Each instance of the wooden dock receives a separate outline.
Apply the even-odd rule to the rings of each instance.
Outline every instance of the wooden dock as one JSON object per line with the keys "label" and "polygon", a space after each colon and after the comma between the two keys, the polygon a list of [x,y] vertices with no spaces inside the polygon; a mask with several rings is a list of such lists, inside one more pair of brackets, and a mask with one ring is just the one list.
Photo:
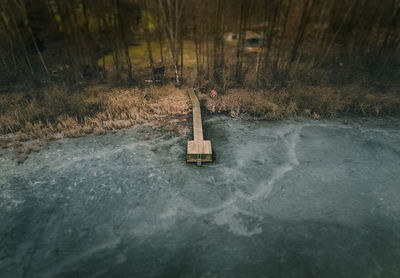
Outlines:
{"label": "wooden dock", "polygon": [[204,162],[212,162],[212,154],[211,141],[207,140],[204,140],[203,135],[202,122],[201,115],[200,104],[196,95],[193,90],[189,90],[188,93],[192,103],[193,121],[193,137],[194,137],[193,141],[188,141],[187,148],[187,162],[193,162],[200,166]]}

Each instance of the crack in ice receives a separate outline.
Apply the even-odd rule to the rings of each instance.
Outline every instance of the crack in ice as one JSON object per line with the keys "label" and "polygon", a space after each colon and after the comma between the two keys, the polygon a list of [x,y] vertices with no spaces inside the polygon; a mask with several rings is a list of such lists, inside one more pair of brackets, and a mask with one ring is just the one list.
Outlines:
{"label": "crack in ice", "polygon": [[[256,218],[260,222],[264,217],[250,212],[250,211],[240,209],[236,204],[240,198],[250,203],[260,199],[267,199],[273,190],[275,183],[282,178],[289,172],[299,165],[296,153],[296,147],[300,137],[300,131],[307,125],[303,125],[278,136],[283,140],[284,140],[287,147],[287,151],[286,155],[288,160],[285,164],[273,170],[271,177],[267,182],[261,182],[253,194],[246,193],[241,190],[237,190],[233,195],[218,206],[206,208],[197,207],[192,201],[186,199],[180,198],[179,206],[183,209],[191,211],[198,216],[204,216],[212,214],[215,214],[214,221],[217,225],[228,225],[230,231],[241,236],[251,236],[262,233],[262,228],[257,226],[251,230],[236,217],[239,213]],[[171,216],[175,214],[165,213],[159,216],[163,218]],[[284,139],[287,134],[291,134],[290,139]],[[178,209],[172,211],[176,213]]]}

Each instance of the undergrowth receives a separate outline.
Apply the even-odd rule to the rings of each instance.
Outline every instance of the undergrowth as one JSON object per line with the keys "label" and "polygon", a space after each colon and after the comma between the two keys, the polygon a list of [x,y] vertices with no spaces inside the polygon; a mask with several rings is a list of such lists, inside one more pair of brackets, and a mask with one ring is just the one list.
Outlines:
{"label": "undergrowth", "polygon": [[187,114],[189,110],[188,102],[184,91],[175,89],[175,87],[166,85],[161,90],[154,87],[144,89],[134,88],[99,88],[95,87],[77,92],[71,92],[61,87],[52,87],[47,89],[39,96],[34,97],[21,94],[2,95],[0,101],[2,110],[0,116],[0,133],[4,134],[20,132],[32,138],[39,138],[50,139],[61,135],[69,137],[78,137],[90,133],[102,134],[109,130],[126,128],[138,123],[150,122],[162,117]]}
{"label": "undergrowth", "polygon": [[383,116],[396,116],[400,115],[400,96],[395,93],[378,93],[357,87],[352,86],[344,87],[337,89],[331,87],[309,86],[295,87],[290,88],[277,91],[270,91],[234,89],[224,94],[221,94],[214,98],[209,97],[208,94],[200,94],[200,98],[204,101],[207,109],[213,113],[218,112],[229,112],[231,116],[247,115],[258,118],[270,120],[276,120],[288,117],[311,117],[316,119],[325,118],[331,118],[350,115],[380,117]]}

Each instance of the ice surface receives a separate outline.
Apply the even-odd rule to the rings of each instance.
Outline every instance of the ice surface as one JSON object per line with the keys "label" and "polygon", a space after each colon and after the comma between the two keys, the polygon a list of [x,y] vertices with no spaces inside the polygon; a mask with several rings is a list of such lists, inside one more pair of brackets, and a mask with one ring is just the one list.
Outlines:
{"label": "ice surface", "polygon": [[[0,150],[0,277],[365,277],[400,277],[400,131],[398,122],[376,120],[361,124],[355,120],[346,125],[339,121],[304,121],[254,122],[215,116],[205,121],[205,138],[211,138],[216,158],[214,163],[199,167],[185,164],[186,138],[165,130],[150,130],[142,126],[108,135],[54,141],[45,149],[31,155],[24,164],[18,166],[10,149]],[[150,140],[145,139],[149,132]]]}

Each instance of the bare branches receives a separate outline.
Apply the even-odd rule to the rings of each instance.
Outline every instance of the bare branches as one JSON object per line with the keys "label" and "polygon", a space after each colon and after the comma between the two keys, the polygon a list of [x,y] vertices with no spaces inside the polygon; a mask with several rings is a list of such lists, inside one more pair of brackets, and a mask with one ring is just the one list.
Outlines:
{"label": "bare branches", "polygon": [[182,34],[182,30],[181,21],[183,12],[184,4],[184,0],[158,0],[158,7],[161,12],[162,16],[162,23],[165,27],[164,29],[166,33],[170,48],[170,52],[173,63],[175,74],[175,78],[176,86],[180,86],[181,84],[178,68],[179,68],[179,58],[183,47],[181,38]]}
{"label": "bare branches", "polygon": [[277,83],[284,84],[301,71],[306,75],[318,68],[330,73],[335,67],[343,67],[349,72],[355,67],[361,70],[371,72],[371,76],[381,75],[381,69],[398,61],[400,40],[399,31],[400,0],[382,0],[379,4],[374,0],[244,0],[236,1],[214,0],[58,0],[0,0],[0,83],[32,81],[45,83],[56,78],[72,83],[99,78],[112,77],[116,81],[136,82],[161,60],[166,69],[172,69],[176,86],[182,85],[184,65],[186,73],[196,72],[196,84],[206,81],[207,85],[223,89],[229,86],[243,85],[254,77],[257,85],[275,87]]}

